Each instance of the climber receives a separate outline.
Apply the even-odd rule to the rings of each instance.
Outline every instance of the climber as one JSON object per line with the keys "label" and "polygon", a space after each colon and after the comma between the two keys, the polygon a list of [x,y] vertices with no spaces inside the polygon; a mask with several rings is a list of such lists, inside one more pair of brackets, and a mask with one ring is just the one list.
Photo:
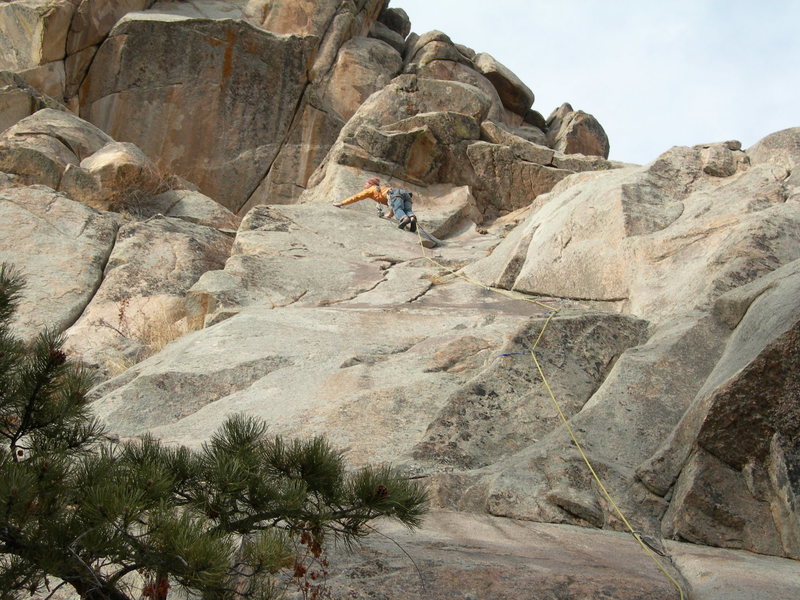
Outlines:
{"label": "climber", "polygon": [[345,206],[370,197],[378,203],[389,207],[389,213],[384,216],[379,206],[379,216],[390,219],[394,216],[399,219],[398,227],[402,229],[409,227],[410,232],[417,232],[417,220],[412,211],[412,193],[406,190],[381,186],[379,178],[374,177],[367,180],[364,185],[364,190],[342,201],[332,203],[337,207]]}

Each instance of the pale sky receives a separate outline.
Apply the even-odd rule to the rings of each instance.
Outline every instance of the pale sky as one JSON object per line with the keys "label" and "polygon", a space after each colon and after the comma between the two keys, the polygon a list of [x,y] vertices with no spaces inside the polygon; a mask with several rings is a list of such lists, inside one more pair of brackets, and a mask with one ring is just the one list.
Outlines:
{"label": "pale sky", "polygon": [[800,0],[391,0],[390,6],[404,9],[410,18],[413,31],[419,34],[436,29],[478,52],[486,52],[511,69],[535,94],[534,108],[546,117],[564,101],[596,117],[610,138],[610,159],[645,164],[673,146],[738,140],[747,148],[769,133],[800,125]]}

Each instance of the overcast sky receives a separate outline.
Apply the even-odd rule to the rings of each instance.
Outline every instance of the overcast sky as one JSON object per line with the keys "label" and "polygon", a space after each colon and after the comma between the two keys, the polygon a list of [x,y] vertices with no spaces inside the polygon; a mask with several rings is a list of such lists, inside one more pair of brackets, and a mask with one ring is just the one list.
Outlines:
{"label": "overcast sky", "polygon": [[436,29],[478,52],[487,52],[511,69],[536,95],[533,107],[546,117],[563,102],[594,115],[604,128],[610,140],[610,159],[646,164],[671,147],[739,139],[746,148],[768,134],[785,128],[800,126],[800,0],[391,0],[390,6],[406,10],[414,32],[421,33]]}

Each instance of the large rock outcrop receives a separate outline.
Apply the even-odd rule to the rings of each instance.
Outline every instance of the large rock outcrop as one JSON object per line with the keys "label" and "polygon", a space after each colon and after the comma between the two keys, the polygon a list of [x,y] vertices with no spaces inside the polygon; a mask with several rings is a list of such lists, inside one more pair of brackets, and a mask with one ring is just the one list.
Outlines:
{"label": "large rock outcrop", "polygon": [[19,334],[29,339],[46,326],[68,334],[67,349],[106,376],[113,370],[111,363],[128,366],[144,353],[153,353],[144,337],[161,337],[161,345],[195,327],[185,313],[185,292],[203,272],[222,266],[230,253],[231,229],[238,225],[234,215],[209,198],[189,189],[167,189],[182,183],[164,178],[148,158],[133,144],[116,142],[96,127],[70,113],[47,108],[20,120],[0,136],[0,200],[2,207],[0,260],[15,264],[29,280],[16,325]]}
{"label": "large rock outcrop", "polygon": [[[510,235],[489,259],[476,263],[468,272],[491,284],[536,294],[563,296],[606,304],[660,322],[693,309],[708,310],[718,296],[799,257],[796,204],[788,201],[787,168],[770,163],[752,164],[736,144],[723,143],[713,147],[717,161],[709,163],[709,148],[673,148],[648,166],[595,173],[585,173],[562,182],[548,196],[540,196],[526,224]],[[722,163],[731,165],[729,175],[708,174]]]}
{"label": "large rock outcrop", "polygon": [[[374,216],[365,202],[341,211],[324,204],[253,209],[241,227],[225,270],[206,273],[190,291],[191,302],[211,327],[98,389],[98,410],[123,434],[151,431],[186,444],[195,440],[233,409],[264,415],[283,433],[309,434],[323,431],[348,448],[353,461],[394,460],[413,472],[429,474],[437,503],[450,508],[534,520],[620,528],[621,520],[599,491],[557,419],[526,352],[538,337],[537,355],[554,392],[605,482],[637,525],[653,534],[797,558],[795,389],[793,331],[796,228],[774,226],[797,217],[797,209],[774,166],[748,165],[745,152],[727,149],[742,168],[722,181],[706,172],[702,148],[675,149],[650,166],[600,174],[575,174],[543,199],[486,258],[466,268],[469,278],[533,293],[508,272],[526,273],[524,255],[535,257],[556,246],[565,258],[574,245],[620,239],[638,243],[652,231],[661,238],[693,242],[679,269],[655,273],[654,298],[573,294],[613,313],[588,311],[551,289],[560,313],[550,320],[547,306],[509,299],[490,305],[484,298],[477,315],[491,309],[491,321],[479,327],[468,319],[488,292],[458,279],[439,285],[420,258],[419,241]],[[747,428],[751,450],[740,442],[744,429],[725,430],[734,418],[723,410],[711,425],[713,402],[728,409],[753,397],[751,381],[768,381],[771,401],[756,418],[762,429]],[[457,264],[496,238],[462,226],[448,244],[436,249],[436,264]],[[550,281],[561,286],[593,283],[579,273],[589,265],[566,262]],[[334,191],[354,185],[358,173],[338,165],[320,185]],[[725,491],[728,512],[708,511],[702,494],[710,479]],[[611,243],[604,259],[613,264],[614,252],[647,260],[657,250],[635,251]],[[438,335],[423,334],[431,311],[446,302],[447,314],[439,316]],[[690,303],[685,275],[700,269],[706,279]],[[567,207],[556,231],[538,223],[543,213],[555,221],[551,207]],[[731,243],[715,245],[713,261],[697,242],[720,234]],[[228,343],[231,349],[212,372],[204,365]],[[146,401],[152,425],[130,407]],[[217,390],[198,405],[195,387]],[[682,170],[667,178],[653,176],[679,164]],[[757,296],[765,303],[761,311],[746,306]],[[680,220],[693,214],[690,237]],[[654,438],[667,444],[653,457]],[[576,225],[593,214],[592,229]],[[659,203],[655,182],[666,180]],[[746,403],[733,414],[753,415]],[[188,390],[185,401],[177,401],[176,389]],[[738,459],[713,446],[736,449]],[[731,527],[745,527],[733,542]],[[607,220],[596,218],[605,201]],[[670,204],[679,202],[687,207],[679,214]],[[772,235],[765,241],[760,232],[768,225]],[[744,352],[739,339],[747,339],[752,349]],[[768,265],[788,265],[772,273]],[[249,347],[248,335],[260,340]]]}
{"label": "large rock outcrop", "polygon": [[132,221],[121,226],[116,237],[116,242],[104,270],[102,282],[76,323],[68,329],[66,349],[105,376],[116,373],[147,355],[155,353],[170,341],[202,325],[187,316],[185,302],[186,292],[204,272],[221,267],[228,257],[232,240],[218,230],[172,217],[157,215],[142,221]]}
{"label": "large rock outcrop", "polygon": [[[797,319],[796,276],[798,255],[796,187],[788,175],[797,163],[797,129],[770,135],[753,148],[754,161],[734,143],[694,148],[674,148],[650,165],[603,174],[575,175],[538,200],[527,222],[513,231],[487,258],[465,269],[468,274],[489,284],[537,294],[577,297],[649,319],[654,327],[649,343],[623,353],[604,383],[572,422],[586,437],[590,454],[636,518],[670,537],[797,558],[797,399],[795,331]],[[494,513],[549,521],[569,516],[602,526],[616,519],[587,478],[582,482],[569,475],[570,467],[581,463],[564,435],[555,432],[494,468],[443,483],[442,494],[460,506],[486,506]],[[457,496],[451,493],[468,481],[473,493]],[[664,446],[651,456],[654,433]]]}
{"label": "large rock outcrop", "polygon": [[553,112],[547,120],[547,141],[552,148],[567,154],[575,154],[594,155],[608,158],[610,147],[609,141],[601,125],[593,116],[582,111],[575,111],[570,104],[565,103]]}
{"label": "large rock outcrop", "polygon": [[[423,78],[464,84],[479,89],[488,103],[485,118],[509,128],[526,139],[570,153],[609,155],[589,149],[587,144],[562,143],[587,129],[583,126],[563,131],[559,120],[551,130],[538,112],[530,110],[534,93],[509,69],[487,53],[477,53],[437,31],[410,35],[410,23],[402,9],[388,9],[384,0],[352,2],[222,2],[211,0],[184,2],[137,0],[113,3],[84,0],[28,0],[10,3],[0,17],[13,34],[35,29],[42,34],[20,43],[9,43],[0,57],[0,67],[18,71],[29,84],[61,101],[119,141],[134,143],[163,171],[194,182],[202,191],[241,216],[255,205],[296,203],[346,123],[370,94],[383,90],[392,78],[404,71]],[[535,195],[548,190],[560,177],[540,167],[515,166],[504,153],[486,149],[469,157],[459,152],[445,172],[427,176],[439,183],[475,185],[487,177],[486,190],[535,182]],[[426,140],[436,155],[447,155],[451,148],[437,140]],[[489,173],[510,169],[516,173],[510,180],[495,182]],[[603,138],[602,126],[593,121],[591,135],[579,134],[582,140]],[[571,171],[597,166],[597,161],[571,162]],[[490,218],[505,211],[494,206]],[[275,101],[267,110],[263,98]]]}
{"label": "large rock outcrop", "polygon": [[[178,173],[228,208],[237,211],[269,169],[280,148],[279,140],[286,136],[306,84],[305,73],[312,54],[308,41],[298,36],[280,36],[259,30],[244,21],[157,17],[143,13],[132,13],[118,23],[98,51],[80,91],[82,117],[98,126],[116,139],[133,142],[148,155],[157,157],[160,169]],[[275,99],[266,111],[263,98]]]}
{"label": "large rock outcrop", "polygon": [[[619,534],[555,525],[437,511],[428,517],[421,531],[412,533],[389,525],[380,527],[381,535],[365,539],[363,550],[354,555],[341,550],[329,558],[335,567],[325,585],[339,596],[360,599],[374,598],[375,590],[389,598],[444,598],[448,597],[524,599],[537,598],[583,599],[607,597],[622,600],[641,598],[672,600],[681,596],[633,541]],[[770,558],[739,551],[723,551],[690,544],[671,542],[666,545],[678,570],[667,570],[682,586],[685,598],[701,600],[752,600],[756,599],[793,600],[800,592],[796,571],[797,561]]]}
{"label": "large rock outcrop", "polygon": [[[551,190],[561,180],[574,172],[616,166],[600,158],[576,157],[568,162],[565,155],[526,139],[519,130],[491,120],[494,99],[479,87],[458,81],[409,75],[403,75],[367,99],[344,127],[324,162],[309,182],[309,189],[300,197],[304,202],[329,201],[334,193],[329,182],[341,179],[339,172],[344,167],[353,167],[393,178],[424,193],[428,186],[445,183],[470,186],[476,201],[471,216],[478,224],[529,205],[536,197]],[[342,198],[351,194],[335,190]]]}
{"label": "large rock outcrop", "polygon": [[[334,553],[339,569],[329,583],[340,595],[404,597],[530,597],[532,587],[558,597],[673,598],[676,590],[625,531],[619,508],[691,598],[795,598],[800,542],[799,310],[800,128],[776,132],[745,151],[734,141],[671,149],[642,167],[608,161],[608,139],[593,117],[564,104],[546,120],[532,107],[533,92],[497,60],[452,41],[444,32],[412,33],[407,14],[381,0],[311,2],[22,0],[0,4],[0,67],[11,70],[0,92],[0,258],[18,265],[29,279],[16,329],[28,339],[48,324],[67,335],[69,351],[95,369],[103,380],[92,392],[95,410],[118,436],[152,433],[168,443],[202,444],[226,416],[238,411],[265,417],[274,433],[304,436],[323,433],[355,464],[391,462],[427,482],[435,510],[417,536],[385,529],[418,557],[424,588],[396,548],[374,537],[357,557]],[[378,217],[370,200],[339,209],[330,204],[358,191],[368,175],[411,190],[424,235],[417,237]],[[561,421],[562,412],[613,503],[601,489]]]}
{"label": "large rock outcrop", "polygon": [[50,108],[65,111],[65,107],[29,85],[18,74],[8,71],[0,71],[0,132],[4,131],[21,120],[44,108]]}
{"label": "large rock outcrop", "polygon": [[62,331],[76,321],[102,281],[104,267],[113,247],[117,226],[115,219],[69,199],[47,187],[37,185],[28,187],[0,189],[0,261],[14,264],[26,278],[27,283],[16,319],[16,333],[29,340],[47,326]]}

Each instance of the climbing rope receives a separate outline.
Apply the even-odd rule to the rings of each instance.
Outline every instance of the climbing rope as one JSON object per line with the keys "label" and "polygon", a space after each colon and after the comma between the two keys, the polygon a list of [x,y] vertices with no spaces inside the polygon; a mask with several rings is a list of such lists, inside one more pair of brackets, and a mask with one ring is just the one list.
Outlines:
{"label": "climbing rope", "polygon": [[561,422],[567,431],[573,443],[605,498],[633,537],[662,573],[678,591],[680,600],[685,600],[684,592],[680,584],[668,571],[653,551],[642,538],[641,534],[634,529],[610,494],[595,470],[579,442],[571,425],[562,410],[552,390],[537,358],[535,351],[551,321],[560,310],[537,300],[506,290],[486,285],[448,267],[437,261],[428,255],[422,242],[422,237],[419,226],[417,232],[420,249],[423,257],[438,268],[442,269],[454,276],[482,289],[518,300],[534,304],[549,310],[550,312],[536,340],[529,350],[530,356]]}

